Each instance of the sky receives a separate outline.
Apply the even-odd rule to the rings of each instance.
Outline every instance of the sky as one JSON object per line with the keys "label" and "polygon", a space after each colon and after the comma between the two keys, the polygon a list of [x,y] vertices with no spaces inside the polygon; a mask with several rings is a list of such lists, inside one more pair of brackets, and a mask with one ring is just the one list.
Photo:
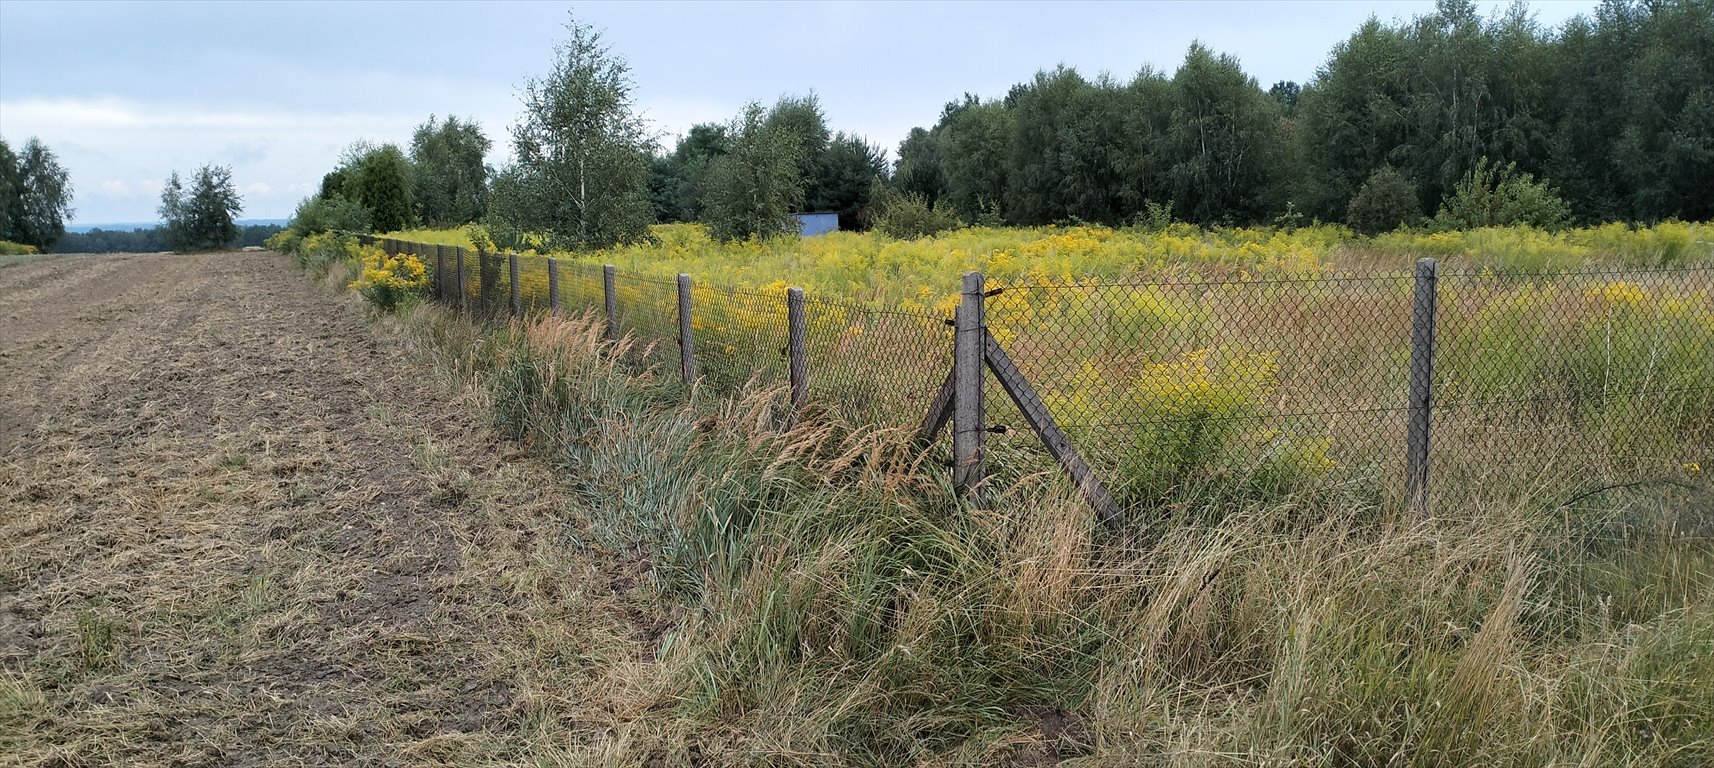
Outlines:
{"label": "sky", "polygon": [[[1333,47],[1368,18],[1406,19],[1432,10],[1432,0],[1228,0],[1221,2],[875,2],[775,3],[325,2],[109,3],[0,1],[0,134],[15,150],[31,136],[39,137],[70,171],[75,191],[73,224],[154,221],[161,182],[175,169],[185,174],[204,164],[231,165],[247,218],[286,218],[337,162],[341,150],[358,139],[407,145],[412,129],[433,114],[475,118],[495,144],[491,163],[510,159],[509,130],[520,114],[518,90],[527,79],[547,73],[571,15],[602,30],[605,42],[631,66],[636,105],[666,146],[697,122],[726,122],[751,100],[770,103],[783,94],[816,93],[830,125],[892,150],[913,126],[932,126],[944,104],[967,92],[994,97],[1056,63],[1127,78],[1146,65],[1171,74],[1193,40],[1237,57],[1263,88],[1279,80],[1310,81]],[[1545,27],[1594,10],[1596,0],[1536,0],[1530,8]],[[1499,13],[1506,2],[1477,2],[1485,14]]]}

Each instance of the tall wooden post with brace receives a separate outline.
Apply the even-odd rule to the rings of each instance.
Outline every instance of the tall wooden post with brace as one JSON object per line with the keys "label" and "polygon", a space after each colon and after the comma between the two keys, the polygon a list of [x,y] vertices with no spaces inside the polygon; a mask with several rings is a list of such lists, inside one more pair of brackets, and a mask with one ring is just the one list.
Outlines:
{"label": "tall wooden post with brace", "polygon": [[1433,407],[1433,369],[1437,283],[1437,262],[1425,258],[1416,262],[1410,355],[1405,493],[1406,507],[1412,514],[1427,515],[1429,505],[1431,419]]}
{"label": "tall wooden post with brace", "polygon": [[963,275],[962,301],[955,314],[955,327],[953,373],[954,485],[962,491],[969,492],[983,479],[986,427],[983,395],[985,346],[984,281],[981,273],[973,271]]}

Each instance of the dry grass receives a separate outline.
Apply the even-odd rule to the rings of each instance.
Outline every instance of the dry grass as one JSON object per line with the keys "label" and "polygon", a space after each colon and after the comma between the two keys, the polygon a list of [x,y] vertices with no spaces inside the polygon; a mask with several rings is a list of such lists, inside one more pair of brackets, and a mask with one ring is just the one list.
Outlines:
{"label": "dry grass", "polygon": [[492,339],[475,367],[503,427],[566,468],[591,500],[594,538],[614,549],[635,548],[683,622],[660,637],[653,665],[619,665],[629,706],[603,722],[611,737],[552,757],[551,764],[577,765],[653,754],[706,765],[926,764],[1233,765],[1695,764],[1714,748],[1704,724],[1714,718],[1714,557],[1706,542],[1674,531],[1675,519],[1710,500],[1707,489],[1679,495],[1646,492],[1548,517],[1533,507],[1476,504],[1443,509],[1439,518],[1402,523],[1386,510],[1287,498],[1157,522],[1138,545],[1107,541],[1052,474],[1018,478],[985,510],[956,505],[901,434],[813,422],[779,433],[768,416],[777,392],[671,403],[670,386],[605,354],[593,322],[541,320]]}

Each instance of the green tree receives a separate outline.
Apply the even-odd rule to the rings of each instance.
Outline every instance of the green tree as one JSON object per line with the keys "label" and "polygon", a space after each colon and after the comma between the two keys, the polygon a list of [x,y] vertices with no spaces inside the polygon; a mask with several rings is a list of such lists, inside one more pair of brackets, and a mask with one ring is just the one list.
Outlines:
{"label": "green tree", "polygon": [[431,115],[427,122],[417,127],[413,134],[410,153],[412,168],[412,195],[420,220],[427,225],[439,227],[457,226],[480,218],[486,206],[491,169],[483,161],[492,144],[477,122],[449,116],[443,123]]}
{"label": "green tree", "polygon": [[812,92],[806,96],[782,96],[767,113],[765,123],[770,131],[788,138],[792,147],[802,198],[793,201],[793,207],[801,209],[823,195],[818,188],[820,164],[832,138],[817,96]]}
{"label": "green tree", "polygon": [[6,224],[2,227],[7,233],[6,240],[36,247],[47,252],[65,235],[64,221],[74,214],[71,204],[73,191],[68,171],[60,165],[56,156],[38,139],[33,137],[26,142],[21,153],[13,157],[8,147],[0,155],[0,184],[13,191],[0,192],[0,202],[4,202]]}
{"label": "green tree", "polygon": [[554,65],[547,77],[528,80],[523,91],[525,115],[513,132],[515,182],[503,199],[496,194],[494,213],[510,228],[539,234],[551,248],[593,250],[648,238],[654,214],[648,193],[649,163],[653,146],[642,119],[635,112],[628,64],[609,50],[595,29],[572,20],[567,26],[569,38],[557,46]]}
{"label": "green tree", "polygon": [[1111,152],[1121,144],[1122,126],[1119,119],[1118,100],[1111,96],[1119,87],[1105,78],[1092,84],[1072,69],[1062,66],[1051,72],[1038,72],[1031,83],[1014,87],[1005,102],[1011,112],[1010,164],[1005,211],[1020,224],[1045,224],[1068,219],[1113,223],[1122,217],[1125,183]]}
{"label": "green tree", "polygon": [[798,161],[800,150],[799,138],[766,120],[766,114],[759,103],[751,102],[729,127],[730,147],[728,152],[712,161],[709,172],[705,215],[711,234],[722,239],[740,239],[750,237],[768,237],[797,232],[792,210],[803,195]]}
{"label": "green tree", "polygon": [[1176,207],[1188,221],[1200,224],[1257,221],[1284,207],[1269,198],[1279,198],[1284,135],[1277,104],[1246,75],[1235,58],[1215,54],[1199,44],[1193,44],[1172,80],[1174,103],[1166,143],[1170,158]]}
{"label": "green tree", "polygon": [[232,178],[230,167],[206,165],[197,170],[187,191],[175,170],[163,188],[159,212],[165,222],[166,243],[175,251],[184,252],[217,250],[231,247],[241,232],[234,219],[242,211],[242,202]]}
{"label": "green tree", "polygon": [[159,205],[157,212],[162,221],[163,238],[168,248],[175,251],[183,250],[187,239],[186,228],[189,220],[185,210],[188,201],[182,180],[178,171],[174,170],[163,185]]}
{"label": "green tree", "polygon": [[871,197],[875,182],[885,178],[887,167],[886,159],[880,148],[870,144],[860,137],[841,133],[836,133],[821,157],[811,195],[804,206],[810,211],[838,211],[840,228],[846,230],[866,229],[867,210],[871,204]]}
{"label": "green tree", "polygon": [[1014,174],[1014,115],[1004,102],[983,101],[967,93],[962,101],[948,103],[936,128],[945,177],[945,207],[949,207],[965,220],[975,222],[991,212],[996,219],[1005,214],[1011,178]]}
{"label": "green tree", "polygon": [[655,201],[656,215],[658,221],[693,221],[702,218],[709,166],[713,160],[727,152],[729,144],[726,125],[717,124],[696,124],[678,141],[672,154],[654,159],[651,165],[651,196]]}
{"label": "green tree", "polygon": [[1390,166],[1383,166],[1366,180],[1348,205],[1346,221],[1357,232],[1371,236],[1396,229],[1402,225],[1415,225],[1422,217],[1421,205],[1416,188],[1405,176]]}
{"label": "green tree", "polygon": [[411,192],[411,165],[404,152],[394,144],[384,144],[363,154],[355,165],[353,174],[346,186],[347,194],[355,193],[355,199],[369,211],[372,226],[378,231],[387,232],[406,229],[415,222]]}
{"label": "green tree", "polygon": [[1268,95],[1279,104],[1282,114],[1289,118],[1295,115],[1297,105],[1302,93],[1301,85],[1293,81],[1278,81],[1268,90]]}
{"label": "green tree", "polygon": [[929,202],[937,201],[945,191],[947,185],[945,163],[941,148],[941,136],[916,126],[900,143],[892,181],[896,188],[903,193],[917,195]]}
{"label": "green tree", "polygon": [[23,179],[18,157],[4,140],[0,138],[0,241],[18,242],[22,235],[19,226],[22,214],[22,203]]}
{"label": "green tree", "polygon": [[346,165],[341,165],[323,176],[317,197],[324,199],[346,198],[356,200],[355,186],[352,180],[354,176],[354,171]]}

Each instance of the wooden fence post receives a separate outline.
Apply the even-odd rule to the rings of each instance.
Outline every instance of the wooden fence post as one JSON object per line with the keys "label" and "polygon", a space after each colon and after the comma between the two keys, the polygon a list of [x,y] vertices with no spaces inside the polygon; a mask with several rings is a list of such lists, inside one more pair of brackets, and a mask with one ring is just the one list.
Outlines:
{"label": "wooden fence post", "polygon": [[1429,495],[1431,423],[1433,404],[1433,368],[1437,282],[1437,262],[1426,257],[1416,264],[1412,319],[1409,385],[1405,491],[1407,510],[1417,515],[1427,515]]}
{"label": "wooden fence post", "polygon": [[679,336],[681,351],[681,377],[687,385],[695,379],[696,371],[693,344],[693,331],[691,293],[691,280],[688,274],[680,273],[677,277],[677,285]]}
{"label": "wooden fence post", "polygon": [[500,269],[497,254],[478,248],[476,252],[477,268],[477,277],[478,311],[486,317],[491,317],[499,312],[499,299],[495,293],[499,279]]}
{"label": "wooden fence post", "polygon": [[521,294],[521,287],[519,281],[519,256],[515,253],[508,253],[508,274],[510,285],[510,308],[512,317],[521,317],[523,313]]}
{"label": "wooden fence post", "polygon": [[456,306],[462,312],[465,308],[468,295],[465,264],[464,251],[463,247],[457,247],[455,251],[456,263],[456,275],[455,284],[457,292]]}
{"label": "wooden fence post", "polygon": [[794,415],[801,411],[807,403],[808,389],[807,346],[806,342],[807,328],[803,290],[798,287],[789,287],[787,291],[788,357],[789,378],[791,389],[791,404]]}
{"label": "wooden fence post", "polygon": [[608,340],[616,340],[618,336],[617,329],[617,308],[615,284],[616,269],[614,265],[608,264],[603,266],[603,282],[604,308],[607,324],[606,332]]}
{"label": "wooden fence post", "polygon": [[560,314],[561,307],[560,302],[558,263],[556,258],[548,257],[547,262],[549,283],[550,313],[556,316]]}
{"label": "wooden fence post", "polygon": [[954,456],[953,479],[958,490],[969,492],[982,480],[986,428],[983,395],[985,346],[984,281],[981,273],[973,271],[964,274],[962,301],[955,315],[955,329],[953,370],[954,388]]}
{"label": "wooden fence post", "polygon": [[435,244],[436,259],[435,272],[435,298],[440,301],[444,301],[446,292],[445,287],[446,280],[445,271],[445,256],[443,244]]}

